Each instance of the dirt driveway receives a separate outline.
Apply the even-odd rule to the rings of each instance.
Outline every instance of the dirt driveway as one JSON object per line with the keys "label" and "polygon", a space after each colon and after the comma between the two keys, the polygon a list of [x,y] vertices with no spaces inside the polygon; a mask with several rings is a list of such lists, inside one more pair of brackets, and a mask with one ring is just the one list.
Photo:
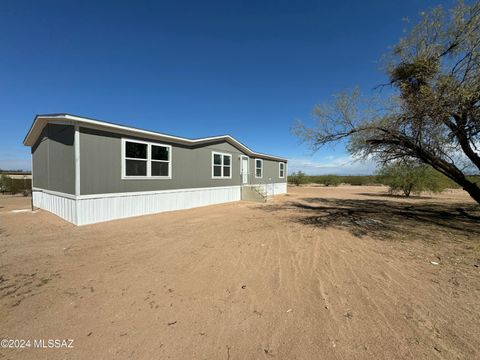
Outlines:
{"label": "dirt driveway", "polygon": [[[31,339],[31,347],[19,350],[0,349],[0,359],[341,359],[480,359],[480,214],[462,191],[453,191],[431,198],[406,200],[384,196],[385,189],[380,187],[340,187],[336,188],[291,188],[288,194],[265,204],[241,202],[129,219],[81,227],[75,227],[46,212],[11,212],[29,206],[29,198],[0,197],[0,339]],[[33,339],[74,339],[73,348],[47,349],[33,347]]]}

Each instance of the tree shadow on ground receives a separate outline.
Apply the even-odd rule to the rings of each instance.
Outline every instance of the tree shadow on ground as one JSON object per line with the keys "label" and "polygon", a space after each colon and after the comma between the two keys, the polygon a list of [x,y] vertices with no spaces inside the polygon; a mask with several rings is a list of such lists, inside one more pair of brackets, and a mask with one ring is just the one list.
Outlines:
{"label": "tree shadow on ground", "polygon": [[398,199],[403,200],[407,199],[418,200],[426,199],[430,199],[434,198],[432,196],[424,195],[413,195],[413,194],[408,197],[405,197],[405,196],[401,194],[389,193],[356,193],[355,195],[367,196],[374,197]]}
{"label": "tree shadow on ground", "polygon": [[347,230],[355,236],[362,237],[367,235],[379,238],[405,237],[418,236],[427,239],[434,239],[438,236],[440,231],[449,236],[459,235],[480,238],[480,208],[475,205],[456,203],[448,204],[444,203],[406,202],[371,199],[343,199],[321,198],[303,198],[299,200],[277,205],[273,204],[265,210],[275,211],[283,209],[294,209],[301,210],[298,216],[293,217],[292,221],[324,228],[332,227]]}

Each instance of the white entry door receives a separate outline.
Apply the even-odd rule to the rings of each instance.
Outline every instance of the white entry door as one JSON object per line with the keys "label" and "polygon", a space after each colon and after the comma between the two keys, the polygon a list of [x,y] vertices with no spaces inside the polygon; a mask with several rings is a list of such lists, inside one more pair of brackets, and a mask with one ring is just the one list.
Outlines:
{"label": "white entry door", "polygon": [[242,184],[248,184],[248,169],[249,161],[248,157],[242,156],[241,159],[241,170],[242,180]]}

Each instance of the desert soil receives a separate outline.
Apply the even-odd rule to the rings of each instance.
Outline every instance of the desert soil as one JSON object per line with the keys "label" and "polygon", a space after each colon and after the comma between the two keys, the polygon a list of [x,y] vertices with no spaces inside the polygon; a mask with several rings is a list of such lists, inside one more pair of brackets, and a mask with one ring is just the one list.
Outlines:
{"label": "desert soil", "polygon": [[[367,359],[480,359],[480,213],[466,194],[458,189],[439,195],[408,199],[387,196],[385,188],[340,186],[336,188],[311,187],[289,188],[289,193],[264,204],[240,202],[134,218],[81,227],[76,227],[45,211],[11,212],[29,207],[30,198],[4,196],[0,198],[0,339],[30,339],[32,348],[22,349],[0,349],[0,359]],[[33,339],[74,339],[73,349],[53,349],[33,348]]]}

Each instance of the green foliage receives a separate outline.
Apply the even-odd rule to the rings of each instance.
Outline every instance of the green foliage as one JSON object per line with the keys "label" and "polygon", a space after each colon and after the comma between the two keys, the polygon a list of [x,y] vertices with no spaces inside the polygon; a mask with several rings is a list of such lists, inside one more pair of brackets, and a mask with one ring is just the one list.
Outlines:
{"label": "green foliage", "polygon": [[332,185],[347,184],[357,186],[361,186],[378,184],[377,176],[373,175],[367,175],[363,176],[355,175],[348,176],[332,175],[319,175],[317,176],[309,176],[310,183],[314,183],[327,185]]}
{"label": "green foliage", "polygon": [[24,192],[31,192],[32,183],[31,179],[14,179],[9,176],[4,174],[0,174],[0,192],[5,193],[16,194]]}
{"label": "green foliage", "polygon": [[2,174],[0,176],[0,192],[4,193],[5,192],[10,192],[11,187],[12,183],[12,179],[9,176]]}
{"label": "green foliage", "polygon": [[305,173],[301,171],[296,172],[298,173],[293,172],[292,174],[288,176],[288,182],[297,186],[304,184],[308,182],[308,179]]}
{"label": "green foliage", "polygon": [[391,193],[403,193],[404,196],[408,197],[412,194],[418,195],[422,192],[428,192],[439,193],[451,186],[451,181],[443,175],[431,167],[427,165],[415,163],[401,163],[397,162],[392,164],[383,166],[378,172],[378,175],[383,184],[389,186]]}
{"label": "green foliage", "polygon": [[471,175],[467,177],[472,183],[475,183],[480,186],[480,175]]}
{"label": "green foliage", "polygon": [[327,186],[338,186],[341,182],[341,180],[339,176],[333,175],[326,175],[324,176],[323,177],[323,185]]}
{"label": "green foliage", "polygon": [[374,185],[379,184],[379,182],[376,175],[349,175],[345,176],[339,175],[307,175],[303,172],[299,172],[302,174],[300,180],[297,179],[298,173],[292,173],[288,178],[289,183],[297,185],[297,184],[318,184],[328,186],[336,186],[342,184],[356,185],[360,186],[365,185]]}

